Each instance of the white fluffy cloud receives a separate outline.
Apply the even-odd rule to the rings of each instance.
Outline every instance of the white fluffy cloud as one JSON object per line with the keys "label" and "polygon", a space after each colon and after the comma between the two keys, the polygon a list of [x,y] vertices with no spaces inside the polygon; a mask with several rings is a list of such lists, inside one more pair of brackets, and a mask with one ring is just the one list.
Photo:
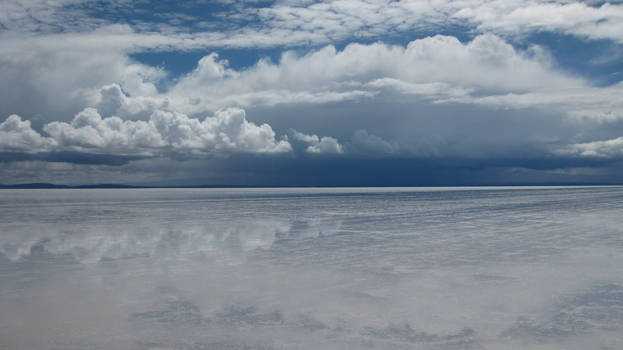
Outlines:
{"label": "white fluffy cloud", "polygon": [[316,154],[340,154],[344,153],[343,147],[336,138],[331,137],[327,136],[320,137],[314,134],[313,135],[309,135],[293,130],[292,132],[294,139],[295,139],[304,143],[309,146],[305,149],[307,153]]}
{"label": "white fluffy cloud", "polygon": [[118,117],[102,118],[95,108],[87,108],[76,115],[70,123],[60,122],[52,122],[45,125],[43,129],[58,145],[58,149],[90,153],[97,153],[123,155],[152,155],[154,151],[166,145],[161,134],[157,130],[152,122],[138,121],[125,121]]}
{"label": "white fluffy cloud", "polygon": [[172,104],[188,113],[193,113],[230,105],[240,105],[244,106],[304,103],[317,103],[375,97],[381,90],[392,89],[396,93],[416,96],[438,102],[465,97],[462,101],[469,103],[472,95],[481,96],[496,93],[518,93],[576,89],[586,86],[583,81],[555,71],[550,64],[549,58],[536,48],[520,53],[499,37],[489,34],[479,36],[467,43],[461,43],[456,37],[440,35],[411,41],[406,47],[377,43],[368,45],[352,44],[338,52],[332,45],[299,57],[293,52],[285,52],[277,64],[263,60],[247,70],[237,71],[228,68],[228,63],[214,55],[205,56],[194,71],[181,79],[167,94]]}
{"label": "white fluffy cloud", "polygon": [[56,144],[54,140],[42,136],[31,128],[31,123],[27,120],[23,120],[17,115],[10,115],[4,122],[0,123],[0,152],[17,152],[34,153],[47,151],[53,148]]}
{"label": "white fluffy cloud", "polygon": [[0,149],[7,151],[15,151],[32,153],[50,151],[71,151],[98,154],[151,156],[167,151],[196,155],[242,153],[279,153],[292,151],[290,144],[284,140],[276,140],[275,133],[268,124],[257,125],[246,120],[244,110],[233,108],[217,111],[213,116],[200,120],[180,113],[155,110],[148,121],[140,121],[124,120],[116,116],[104,118],[93,108],[87,108],[76,115],[70,123],[56,121],[46,124],[43,129],[50,137],[42,136],[30,127],[30,122],[21,120],[19,116],[13,115],[0,125]]}
{"label": "white fluffy cloud", "polygon": [[158,111],[153,114],[150,121],[165,139],[167,143],[175,149],[204,152],[221,152],[278,153],[291,151],[291,146],[286,140],[275,140],[275,133],[268,124],[257,125],[246,120],[244,110],[237,108],[230,108],[225,110],[217,111],[213,117],[208,117],[203,122],[180,113]]}

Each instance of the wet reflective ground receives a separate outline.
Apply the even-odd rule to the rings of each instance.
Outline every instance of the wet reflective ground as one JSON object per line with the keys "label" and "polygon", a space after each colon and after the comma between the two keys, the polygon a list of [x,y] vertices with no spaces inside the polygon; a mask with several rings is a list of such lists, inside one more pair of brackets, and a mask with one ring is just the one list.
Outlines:
{"label": "wet reflective ground", "polygon": [[618,349],[623,348],[623,187],[605,188],[483,188],[265,189],[0,190],[0,349]]}

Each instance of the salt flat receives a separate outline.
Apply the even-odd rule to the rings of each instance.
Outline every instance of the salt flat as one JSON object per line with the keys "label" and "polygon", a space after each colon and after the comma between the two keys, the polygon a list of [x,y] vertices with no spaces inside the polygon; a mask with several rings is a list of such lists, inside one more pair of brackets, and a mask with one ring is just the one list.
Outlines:
{"label": "salt flat", "polygon": [[469,188],[342,188],[260,189],[0,190],[0,349],[617,349],[623,347],[623,187],[587,187]]}

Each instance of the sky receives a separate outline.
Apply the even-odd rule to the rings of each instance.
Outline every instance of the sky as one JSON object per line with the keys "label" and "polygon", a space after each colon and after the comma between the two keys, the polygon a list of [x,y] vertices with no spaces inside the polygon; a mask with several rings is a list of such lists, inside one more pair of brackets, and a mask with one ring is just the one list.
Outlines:
{"label": "sky", "polygon": [[359,186],[543,184],[623,184],[623,1],[414,0],[394,1],[222,0],[189,2],[105,0],[3,0],[0,6],[0,184],[43,182],[73,185],[103,183],[142,185]]}

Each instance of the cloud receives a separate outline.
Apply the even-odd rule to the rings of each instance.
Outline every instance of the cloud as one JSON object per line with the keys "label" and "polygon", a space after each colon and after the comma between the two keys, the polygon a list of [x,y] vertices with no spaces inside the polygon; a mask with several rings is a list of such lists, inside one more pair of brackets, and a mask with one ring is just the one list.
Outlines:
{"label": "cloud", "polygon": [[548,58],[538,54],[538,50],[518,51],[499,37],[489,34],[475,37],[471,42],[463,43],[453,36],[438,35],[412,41],[406,46],[396,46],[380,43],[368,44],[349,44],[341,52],[331,45],[299,56],[293,52],[284,52],[278,64],[263,59],[250,68],[238,71],[228,68],[228,62],[212,54],[201,59],[196,69],[178,82],[167,94],[172,104],[188,114],[230,105],[250,106],[284,104],[320,103],[355,100],[363,98],[374,98],[382,91],[392,90],[394,94],[412,95],[435,102],[454,101],[460,100],[470,104],[473,96],[488,96],[494,91],[510,93],[541,92],[561,89],[565,91],[584,87],[585,83],[581,80],[556,71]]}
{"label": "cloud", "polygon": [[611,158],[620,158],[623,154],[623,137],[618,137],[618,138],[607,140],[573,144],[564,148],[557,150],[557,153],[563,155],[568,155],[584,157]]}
{"label": "cloud", "polygon": [[276,140],[275,133],[268,124],[257,125],[246,120],[244,110],[233,108],[217,111],[212,117],[207,117],[202,121],[196,118],[191,118],[181,113],[155,110],[148,121],[140,121],[124,120],[116,116],[103,118],[95,108],[87,108],[75,116],[70,123],[56,121],[47,124],[42,128],[50,137],[44,137],[32,129],[28,121],[22,121],[19,116],[13,115],[0,125],[0,149],[6,151],[34,153],[51,151],[58,152],[66,151],[98,154],[151,156],[170,151],[181,154],[196,155],[213,155],[239,153],[280,153],[292,151],[290,144],[284,140]]}
{"label": "cloud", "polygon": [[[284,52],[276,63],[264,58],[248,68],[235,69],[213,52],[199,59],[196,69],[172,82],[168,89],[157,90],[154,83],[165,74],[161,70],[134,63],[120,54],[96,56],[92,63],[84,48],[78,48],[79,63],[69,52],[51,57],[55,64],[23,67],[29,77],[20,94],[27,97],[36,87],[40,94],[78,110],[72,120],[53,112],[51,117],[33,118],[32,127],[18,134],[30,135],[44,143],[26,151],[4,145],[6,152],[68,152],[129,157],[183,156],[200,157],[245,153],[274,155],[293,151],[290,142],[276,136],[290,129],[299,130],[292,140],[304,144],[306,153],[384,157],[470,157],[480,159],[507,157],[521,149],[532,157],[551,155],[551,149],[560,149],[591,121],[581,121],[584,116],[612,123],[621,118],[620,84],[594,88],[581,79],[558,71],[551,59],[535,46],[521,51],[494,34],[484,34],[464,43],[455,37],[440,35],[414,40],[406,45],[372,44],[349,44],[341,50],[328,46],[302,54],[291,51]],[[563,115],[577,117],[572,126],[559,124]],[[76,76],[60,74],[76,63]],[[44,102],[33,104],[43,114],[50,105]],[[325,117],[321,111],[332,108],[343,111]],[[242,108],[253,110],[254,121],[248,121]],[[31,64],[43,59],[43,52],[36,52]],[[101,77],[88,77],[88,69],[94,69]],[[6,69],[20,64],[16,58]],[[59,82],[57,90],[52,88],[54,78]],[[596,133],[590,137],[613,137]],[[370,109],[371,104],[385,107]],[[494,125],[496,132],[486,131]]]}
{"label": "cloud", "polygon": [[470,94],[472,90],[458,86],[453,86],[450,84],[441,82],[425,83],[412,83],[394,78],[379,78],[368,83],[367,86],[380,89],[392,89],[397,92],[404,95],[412,95],[427,98],[427,97],[438,101],[443,101],[447,99],[470,98]]}
{"label": "cloud", "polygon": [[59,149],[73,151],[89,153],[100,153],[122,155],[153,155],[156,150],[165,146],[165,141],[152,122],[140,121],[125,121],[118,117],[102,118],[95,108],[87,108],[75,116],[71,123],[59,122],[52,122],[45,125],[43,129],[51,138],[57,142]]}
{"label": "cloud", "polygon": [[319,137],[316,135],[309,135],[293,130],[292,132],[294,139],[298,140],[308,145],[306,149],[306,153],[317,154],[340,154],[344,153],[342,145],[335,138],[327,136]]}
{"label": "cloud", "polygon": [[0,123],[0,152],[17,152],[32,153],[43,152],[51,150],[57,143],[53,140],[42,136],[31,128],[31,123],[27,120],[23,120],[17,115],[10,115],[4,122]]}
{"label": "cloud", "polygon": [[617,4],[605,3],[600,6],[592,6],[579,2],[539,2],[499,1],[473,2],[474,5],[463,8],[454,13],[451,17],[464,19],[476,24],[481,31],[495,30],[509,34],[544,31],[560,32],[594,40],[603,39],[611,40],[623,44],[623,6]]}
{"label": "cloud", "polygon": [[167,98],[160,98],[149,94],[146,96],[138,94],[128,97],[119,84],[113,83],[99,88],[99,96],[95,97],[95,106],[101,115],[107,117],[115,115],[125,119],[139,119],[146,120],[156,109],[166,109],[168,105]]}
{"label": "cloud", "polygon": [[[47,41],[34,48],[21,42],[0,55],[0,90],[0,112],[30,117],[35,126],[43,125],[45,119],[63,121],[87,107],[95,107],[104,118],[115,115],[123,119],[146,120],[155,109],[175,111],[193,116],[211,113],[223,108],[334,103],[407,96],[436,103],[473,103],[491,105],[486,99],[492,97],[505,107],[522,108],[533,106],[554,105],[546,103],[547,96],[558,95],[560,100],[573,96],[569,101],[589,101],[595,94],[601,100],[599,104],[586,104],[592,110],[619,100],[611,94],[599,97],[602,88],[590,88],[585,81],[556,70],[549,57],[535,46],[521,52],[494,34],[483,34],[464,44],[452,36],[438,35],[415,40],[404,46],[379,43],[369,44],[350,44],[341,50],[328,46],[301,55],[291,51],[284,52],[277,64],[263,58],[249,68],[237,70],[229,67],[229,63],[214,53],[202,57],[192,72],[170,83],[167,90],[158,92],[156,84],[166,78],[166,72],[131,61],[120,51],[103,51],[91,42],[71,41],[72,47]],[[535,96],[525,99],[521,105],[508,98],[499,98],[505,94]],[[23,103],[25,95],[32,103]],[[585,110],[582,105],[571,108]]]}
{"label": "cloud", "polygon": [[595,40],[603,39],[621,43],[623,5],[609,2],[596,6],[574,1],[469,0],[458,2],[444,0],[431,2],[406,0],[396,1],[343,0],[311,2],[305,1],[278,1],[262,6],[244,6],[224,2],[221,10],[212,9],[208,20],[204,18],[200,4],[188,4],[182,7],[164,5],[167,15],[144,15],[150,13],[142,2],[114,1],[106,2],[63,0],[43,3],[35,1],[7,1],[0,16],[0,26],[12,34],[34,40],[29,46],[67,45],[73,43],[114,51],[135,52],[159,50],[164,51],[228,48],[262,48],[316,46],[332,43],[377,39],[417,33],[429,33],[463,26],[475,33],[495,32],[508,37],[518,37],[526,34],[546,31],[572,35],[582,39]]}
{"label": "cloud", "polygon": [[623,92],[623,81],[616,84],[604,87],[585,86],[554,89],[547,89],[540,91],[533,91],[521,93],[508,93],[492,94],[487,96],[453,95],[448,97],[446,102],[452,101],[462,103],[477,104],[486,106],[519,109],[534,108],[553,109],[559,111],[576,120],[589,119],[606,122],[619,120],[623,118],[623,102],[619,97]]}
{"label": "cloud", "polygon": [[620,43],[623,39],[620,34],[623,30],[623,5],[608,3],[597,6],[591,6],[582,2],[564,1],[538,1],[496,0],[492,1],[474,0],[457,2],[447,1],[426,2],[422,1],[378,1],[350,0],[348,1],[328,1],[297,4],[296,2],[279,2],[274,6],[259,10],[259,16],[265,27],[284,28],[294,32],[320,35],[328,40],[336,40],[354,37],[374,37],[410,31],[429,31],[439,27],[458,25],[475,26],[480,33],[495,30],[511,35],[534,31],[555,31],[590,39],[609,39]]}
{"label": "cloud", "polygon": [[346,146],[349,153],[356,153],[366,155],[388,155],[399,151],[399,146],[393,142],[393,144],[385,140],[378,136],[370,134],[365,130],[360,129],[355,131],[350,141]]}
{"label": "cloud", "polygon": [[[163,70],[138,63],[130,59],[121,50],[99,47],[93,43],[86,45],[68,40],[41,42],[26,40],[2,38],[4,48],[0,54],[0,115],[4,117],[10,114],[17,114],[32,120],[34,126],[41,126],[45,121],[60,120],[66,121],[86,107],[95,107],[101,97],[101,88],[111,84],[117,84],[136,101],[140,98],[145,100],[157,93],[155,84],[167,75]],[[103,107],[102,113],[109,112]]]}
{"label": "cloud", "polygon": [[[8,51],[0,54],[0,111],[6,115],[17,114],[31,121],[34,130],[41,130],[44,125],[56,121],[71,125],[71,117],[91,106],[102,118],[119,117],[123,122],[127,120],[148,122],[155,111],[184,115],[190,118],[202,118],[225,108],[234,107],[248,109],[273,108],[260,121],[275,127],[273,118],[281,118],[284,125],[274,130],[284,132],[291,128],[311,134],[330,134],[345,140],[357,129],[366,129],[376,133],[376,127],[383,127],[383,111],[379,111],[374,125],[359,125],[357,119],[369,112],[358,110],[363,102],[410,104],[409,114],[429,109],[428,104],[472,105],[508,116],[508,109],[521,110],[538,109],[549,115],[565,115],[577,119],[587,118],[611,122],[623,118],[623,105],[619,97],[623,92],[621,83],[604,87],[591,86],[585,81],[557,70],[551,60],[534,48],[519,51],[497,35],[485,34],[465,43],[452,36],[435,36],[414,40],[406,45],[390,45],[381,43],[348,45],[341,50],[329,46],[303,54],[287,50],[276,63],[264,58],[249,68],[234,69],[216,54],[210,54],[200,59],[195,70],[170,83],[170,89],[158,91],[154,85],[167,74],[160,69],[138,64],[120,53],[105,52],[93,47],[95,54],[79,44],[67,51],[35,47],[30,54]],[[170,147],[173,152],[198,153],[197,148],[173,148],[169,145],[158,147],[157,134],[151,139],[126,138],[121,144],[107,138],[116,132],[103,133],[97,145],[65,139],[67,149],[94,152],[114,151],[126,155],[160,154],[163,148]],[[342,103],[353,120],[349,123],[336,121],[341,130],[331,131],[310,129],[277,111],[280,106],[292,106],[286,114],[298,114],[304,105],[328,105]],[[408,142],[426,145],[413,150],[403,141],[397,142],[394,137],[407,129],[404,125],[380,135],[393,144],[401,143],[400,152],[443,155],[437,144],[465,144],[456,140],[466,137],[452,132],[459,114],[447,121],[446,131],[434,130],[435,134],[418,134]],[[252,152],[245,141],[230,147],[217,141],[204,146],[218,153],[232,148],[244,152]],[[265,153],[282,153],[287,146],[277,147],[278,140],[258,147]],[[142,124],[126,124],[130,133]],[[177,144],[201,144],[196,139]],[[344,145],[344,153],[355,152],[353,148]],[[433,151],[422,152],[422,147]],[[264,139],[271,140],[269,132]]]}
{"label": "cloud", "polygon": [[[113,5],[121,11],[117,19],[108,18],[105,11],[87,11],[96,4],[61,0],[50,3],[47,10],[35,2],[10,1],[7,12],[0,14],[2,50],[0,54],[0,117],[13,116],[2,124],[19,126],[2,132],[1,151],[22,155],[29,160],[52,159],[32,156],[44,154],[115,156],[130,159],[149,157],[197,158],[203,160],[213,155],[256,154],[274,155],[288,153],[299,144],[306,153],[335,154],[357,157],[424,157],[443,161],[453,157],[483,160],[556,156],[566,160],[569,156],[553,150],[570,149],[580,140],[613,140],[620,135],[623,111],[621,82],[608,86],[592,85],[590,74],[579,76],[553,58],[546,47],[531,45],[531,34],[547,31],[579,37],[619,42],[621,4],[589,5],[574,2],[506,1],[419,2],[415,1],[282,1],[250,7],[224,2],[207,25],[197,23],[202,14],[171,7],[170,15],[137,18],[129,12],[145,5],[126,2]],[[135,61],[130,53],[171,51],[175,62],[180,50],[195,50],[191,55],[206,52],[193,71],[182,75]],[[241,66],[241,62],[266,53],[273,58],[261,58],[254,64]],[[300,130],[290,141],[278,137],[291,130]],[[462,35],[427,35],[437,33],[455,33],[459,27]],[[258,48],[272,48],[276,50],[252,51]],[[222,48],[237,48],[218,53]],[[406,38],[418,38],[406,44]]]}
{"label": "cloud", "polygon": [[164,138],[168,144],[175,149],[202,152],[222,152],[279,153],[291,151],[291,146],[286,140],[275,140],[275,133],[268,124],[257,125],[246,120],[244,110],[237,108],[231,108],[215,112],[215,116],[206,118],[203,122],[180,113],[159,111],[153,114],[150,121]]}

